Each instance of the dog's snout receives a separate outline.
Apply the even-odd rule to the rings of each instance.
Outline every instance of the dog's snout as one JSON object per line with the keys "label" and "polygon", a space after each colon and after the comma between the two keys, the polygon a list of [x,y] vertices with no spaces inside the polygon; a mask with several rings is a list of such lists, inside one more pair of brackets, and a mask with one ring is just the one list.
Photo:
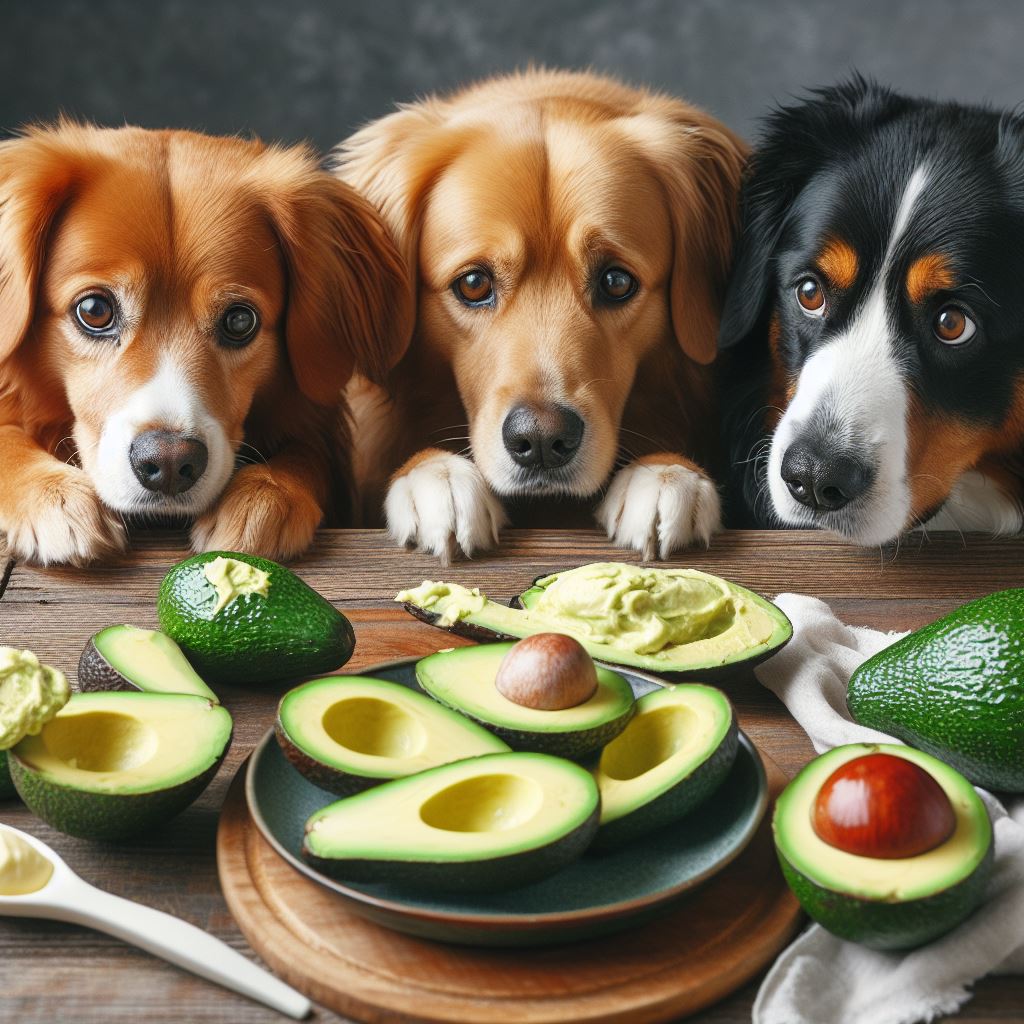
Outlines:
{"label": "dog's snout", "polygon": [[519,466],[532,469],[555,469],[571,462],[580,446],[584,431],[584,423],[580,416],[569,407],[557,405],[531,406],[521,405],[512,409],[505,418],[502,428],[503,443],[510,456]]}
{"label": "dog's snout", "polygon": [[137,436],[130,445],[129,460],[135,476],[147,490],[171,496],[187,491],[198,481],[206,469],[208,458],[208,448],[201,440],[162,430],[151,430]]}
{"label": "dog's snout", "polygon": [[793,498],[810,509],[819,512],[835,511],[845,506],[865,492],[871,484],[874,472],[864,461],[850,454],[835,451],[806,439],[798,439],[789,446],[781,462],[781,476]]}

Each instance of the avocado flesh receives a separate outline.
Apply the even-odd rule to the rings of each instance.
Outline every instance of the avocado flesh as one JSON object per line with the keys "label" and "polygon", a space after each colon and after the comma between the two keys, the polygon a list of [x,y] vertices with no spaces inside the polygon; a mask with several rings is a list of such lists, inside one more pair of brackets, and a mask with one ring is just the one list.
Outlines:
{"label": "avocado flesh", "polygon": [[114,625],[101,630],[90,639],[79,661],[78,674],[79,689],[85,692],[138,690],[160,693],[185,693],[203,697],[216,703],[219,699],[197,674],[175,642],[161,632],[127,625]]}
{"label": "avocado flesh", "polygon": [[638,699],[635,714],[623,732],[605,747],[593,773],[600,789],[602,802],[601,825],[595,846],[613,847],[681,819],[695,809],[716,790],[731,770],[738,748],[738,730],[733,709],[727,697],[717,689],[699,684],[678,684],[672,688],[653,691]]}
{"label": "avocado flesh", "polygon": [[633,713],[634,701],[632,689],[622,676],[608,669],[597,666],[598,689],[590,699],[576,706],[556,711],[524,707],[508,699],[495,687],[495,679],[501,662],[515,644],[509,643],[491,643],[442,651],[420,660],[416,666],[417,679],[421,687],[436,700],[494,732],[515,749],[555,754],[565,757],[583,758],[599,749],[624,729]]}
{"label": "avocado flesh", "polygon": [[[622,563],[595,563],[541,578],[516,600],[521,607],[508,607],[458,585],[427,582],[398,596],[412,614],[440,627],[479,640],[522,638],[540,632],[559,632],[575,637],[596,660],[682,677],[706,676],[738,665],[756,663],[782,647],[792,636],[792,625],[781,610],[753,592],[715,576],[692,569],[644,569]],[[659,589],[678,592],[686,599],[683,608],[670,610],[646,591]],[[642,626],[632,621],[624,636],[619,626],[639,611],[648,619]]]}
{"label": "avocado flesh", "polygon": [[76,694],[37,736],[26,737],[11,751],[10,764],[13,780],[21,798],[32,811],[59,831],[91,839],[115,839],[138,833],[173,816],[193,801],[211,780],[228,749],[233,728],[227,710],[199,696],[134,692],[97,692]]}
{"label": "avocado flesh", "polygon": [[386,881],[456,891],[495,891],[511,888],[550,875],[579,857],[590,843],[599,823],[600,799],[596,784],[588,771],[564,759],[536,753],[501,753],[455,762],[391,782],[337,802],[312,815],[307,823],[303,851],[308,860],[327,873],[350,881]]}
{"label": "avocado flesh", "polygon": [[[158,595],[157,608],[161,629],[177,643],[200,675],[211,683],[241,684],[270,683],[320,674],[339,668],[351,657],[355,641],[350,622],[329,602],[288,569],[272,561],[245,554],[225,552],[207,552],[179,562],[165,576]],[[244,562],[269,575],[268,593],[242,593],[218,609],[222,597],[203,571],[207,564],[220,557]]]}
{"label": "avocado flesh", "polygon": [[393,682],[366,677],[338,676],[310,681],[290,691],[280,702],[276,727],[278,742],[293,765],[316,786],[345,796],[391,779],[410,775],[448,762],[494,753],[509,752],[509,747],[492,733],[420,693]]}
{"label": "avocado flesh", "polygon": [[858,722],[898,738],[941,759],[981,787],[1011,792],[1024,792],[1024,645],[1024,589],[1001,591],[966,604],[933,623],[906,636],[863,663],[851,677],[847,697],[848,709]]}
{"label": "avocado flesh", "polygon": [[[984,805],[968,781],[951,768],[921,750],[890,744],[853,744],[835,748],[812,761],[791,782],[777,800],[773,823],[776,848],[786,879],[809,915],[838,936],[878,949],[904,949],[923,944],[952,929],[981,902],[993,862],[992,828]],[[873,858],[848,853],[821,841],[812,827],[812,808],[822,786],[833,772],[850,760],[878,751],[906,758],[928,771],[949,797],[957,822],[952,836],[935,849],[913,857],[894,859]]]}

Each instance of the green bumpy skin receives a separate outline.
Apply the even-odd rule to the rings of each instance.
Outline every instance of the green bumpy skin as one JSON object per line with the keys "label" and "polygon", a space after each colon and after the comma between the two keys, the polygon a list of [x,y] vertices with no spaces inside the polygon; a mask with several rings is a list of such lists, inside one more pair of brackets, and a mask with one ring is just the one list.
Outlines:
{"label": "green bumpy skin", "polygon": [[0,800],[17,799],[17,791],[12,780],[10,772],[7,751],[0,749]]}

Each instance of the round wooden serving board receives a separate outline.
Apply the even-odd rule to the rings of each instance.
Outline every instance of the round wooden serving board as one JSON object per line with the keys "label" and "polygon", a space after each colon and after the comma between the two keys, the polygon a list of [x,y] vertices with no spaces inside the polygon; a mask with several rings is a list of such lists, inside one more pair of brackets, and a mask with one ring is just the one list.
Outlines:
{"label": "round wooden serving board", "polygon": [[[244,765],[232,784],[221,815],[217,844],[219,876],[227,903],[250,945],[277,974],[319,1003],[343,1015],[369,1022],[560,1024],[566,1021],[656,1023],[689,1014],[726,996],[763,968],[792,937],[800,921],[799,907],[784,882],[775,859],[768,814],[747,849],[729,867],[661,917],[619,934],[566,945],[521,949],[476,948],[445,945],[390,931],[350,913],[335,894],[298,874],[268,846],[250,819],[244,797]],[[763,754],[772,804],[786,780],[778,766]]]}

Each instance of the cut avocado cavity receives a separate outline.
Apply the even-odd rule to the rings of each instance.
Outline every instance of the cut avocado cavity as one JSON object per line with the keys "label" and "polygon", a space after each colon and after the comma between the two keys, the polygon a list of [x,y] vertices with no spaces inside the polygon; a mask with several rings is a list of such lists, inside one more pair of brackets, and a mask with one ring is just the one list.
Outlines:
{"label": "cut avocado cavity", "polygon": [[219,699],[198,675],[175,642],[161,632],[127,625],[114,625],[101,630],[90,639],[79,661],[78,672],[79,689],[84,692],[141,690],[148,692],[193,694],[215,702]]}
{"label": "cut avocado cavity", "polygon": [[611,848],[687,816],[716,790],[731,770],[738,748],[738,731],[731,703],[719,689],[698,684],[679,684],[671,689],[654,690],[637,700],[636,713],[623,732],[605,747],[594,772],[602,797],[601,827],[595,845]]}
{"label": "cut avocado cavity", "polygon": [[343,880],[389,882],[429,888],[468,891],[504,890],[556,873],[583,853],[597,829],[600,800],[596,784],[589,772],[564,759],[533,753],[505,753],[484,756],[443,765],[341,800],[310,816],[302,852],[318,868]]}
{"label": "cut avocado cavity", "polygon": [[410,775],[445,763],[487,754],[508,752],[509,747],[492,733],[418,692],[396,683],[362,676],[339,676],[314,680],[293,689],[281,699],[275,729],[278,742],[291,763],[315,785],[339,795],[351,794],[394,778]]}
{"label": "cut avocado cavity", "polygon": [[477,640],[516,639],[542,632],[564,633],[578,640],[594,659],[663,673],[693,676],[763,659],[783,646],[793,634],[790,622],[776,606],[745,588],[699,570],[646,568],[619,563],[595,563],[540,578],[516,600],[520,607],[508,607],[490,600],[477,589],[430,581],[396,595],[410,613],[437,626]]}
{"label": "cut avocado cavity", "polygon": [[30,809],[54,828],[72,835],[95,839],[117,839],[140,832],[173,816],[193,801],[211,780],[229,747],[233,723],[225,708],[193,695],[129,692],[75,694],[62,711],[35,736],[24,738],[10,754],[11,773],[19,795]]}
{"label": "cut avocado cavity", "polygon": [[[956,771],[925,752],[897,745],[853,744],[834,748],[808,764],[789,784],[777,801],[773,822],[776,849],[786,880],[809,915],[838,936],[878,949],[905,949],[925,944],[955,927],[981,902],[993,862],[992,828],[985,807],[969,782]],[[924,769],[941,787],[955,812],[955,828],[949,838],[926,852],[907,857],[877,857],[847,852],[823,840],[816,832],[812,812],[823,786],[836,771],[853,759],[880,752],[905,759]]]}
{"label": "cut avocado cavity", "polygon": [[555,711],[532,708],[515,703],[498,691],[494,681],[503,660],[515,645],[510,643],[492,643],[452,649],[428,656],[416,664],[416,675],[420,686],[436,700],[494,732],[515,749],[548,753],[579,759],[593,753],[623,730],[633,713],[634,697],[629,683],[618,673],[601,667],[597,669],[597,691],[587,700],[574,706]]}

